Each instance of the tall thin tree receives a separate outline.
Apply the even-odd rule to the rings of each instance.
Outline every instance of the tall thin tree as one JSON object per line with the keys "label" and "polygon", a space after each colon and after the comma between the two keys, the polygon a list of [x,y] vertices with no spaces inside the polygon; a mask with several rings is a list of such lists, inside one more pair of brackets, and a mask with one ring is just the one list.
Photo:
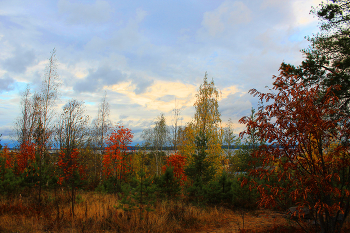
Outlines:
{"label": "tall thin tree", "polygon": [[159,177],[160,174],[161,158],[162,157],[160,157],[162,153],[164,148],[167,144],[169,140],[169,131],[166,124],[166,120],[164,116],[164,114],[160,114],[160,115],[155,122],[155,126],[153,130],[153,144],[156,150],[155,154],[156,164],[156,173]]}
{"label": "tall thin tree", "polygon": [[180,110],[177,105],[176,98],[175,101],[175,108],[173,110],[174,115],[173,116],[173,128],[172,126],[173,139],[172,139],[174,151],[176,154],[178,144],[178,140],[179,130],[178,123],[180,114]]}
{"label": "tall thin tree", "polygon": [[44,79],[42,83],[42,86],[40,95],[42,103],[41,121],[42,125],[42,133],[41,138],[42,145],[39,145],[41,148],[40,154],[43,160],[46,154],[44,153],[48,150],[50,140],[52,136],[53,130],[53,124],[52,126],[53,121],[52,119],[54,115],[54,109],[55,103],[58,97],[58,88],[60,85],[59,77],[57,72],[57,68],[56,51],[54,48],[50,56],[48,65],[47,65],[45,74]]}
{"label": "tall thin tree", "polygon": [[97,174],[97,163],[99,166],[99,173],[100,181],[102,178],[102,156],[104,152],[105,143],[105,139],[111,126],[111,123],[109,119],[110,110],[109,108],[109,104],[107,101],[107,94],[105,91],[104,97],[103,97],[98,109],[98,116],[96,120],[94,121],[95,135],[94,135],[97,147],[99,149],[100,153],[95,153],[95,174]]}

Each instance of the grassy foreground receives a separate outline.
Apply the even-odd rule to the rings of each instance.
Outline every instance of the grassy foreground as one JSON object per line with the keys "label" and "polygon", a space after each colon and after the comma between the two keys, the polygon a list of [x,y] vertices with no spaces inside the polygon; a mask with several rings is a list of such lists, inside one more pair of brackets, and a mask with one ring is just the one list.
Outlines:
{"label": "grassy foreground", "polygon": [[[44,193],[41,206],[37,205],[37,200],[31,195],[26,196],[20,195],[9,197],[1,197],[0,204],[0,232],[204,232],[257,232],[261,233],[266,232],[302,232],[300,228],[294,223],[285,218],[281,213],[265,210],[256,210],[252,211],[240,210],[232,210],[220,207],[199,207],[181,202],[163,201],[156,204],[153,211],[147,212],[145,211],[141,220],[139,210],[131,211],[127,212],[116,208],[118,204],[118,199],[116,195],[96,193],[92,192],[80,193],[76,199],[75,214],[74,220],[71,214],[71,204],[67,193],[61,190],[58,192]],[[345,229],[349,229],[348,225]]]}
{"label": "grassy foreground", "polygon": [[0,232],[184,232],[200,230],[202,228],[213,224],[219,226],[224,222],[222,215],[228,210],[213,208],[201,208],[181,203],[167,202],[160,202],[155,205],[154,211],[145,211],[141,220],[138,210],[128,212],[115,208],[118,204],[117,196],[112,194],[103,194],[91,192],[79,194],[75,208],[75,216],[74,221],[71,214],[71,206],[68,194],[61,191],[56,193],[56,198],[53,193],[45,193],[41,206],[36,205],[38,202],[31,196],[26,197],[20,196],[9,198],[2,197],[0,203]]}

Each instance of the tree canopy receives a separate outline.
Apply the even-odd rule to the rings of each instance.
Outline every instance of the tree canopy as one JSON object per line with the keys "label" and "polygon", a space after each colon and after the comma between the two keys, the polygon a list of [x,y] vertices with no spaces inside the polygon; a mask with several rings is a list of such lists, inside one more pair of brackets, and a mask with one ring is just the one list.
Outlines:
{"label": "tree canopy", "polygon": [[[321,228],[329,232],[333,232],[341,228],[343,221],[337,221],[341,213],[346,218],[350,210],[350,157],[348,144],[341,143],[350,132],[348,117],[340,111],[340,99],[334,94],[332,87],[328,88],[320,98],[320,90],[323,88],[318,85],[311,87],[306,86],[300,76],[290,74],[288,66],[282,66],[280,75],[276,77],[273,89],[278,93],[262,93],[254,89],[249,92],[261,100],[274,102],[260,109],[256,114],[255,122],[249,117],[243,117],[240,122],[246,124],[248,129],[255,129],[260,140],[268,143],[259,147],[252,156],[263,162],[262,166],[251,171],[251,175],[268,180],[276,179],[275,183],[268,182],[260,185],[253,181],[253,183],[258,189],[261,195],[260,205],[269,207],[273,206],[288,207],[284,201],[289,200],[301,208],[306,207],[311,210],[315,221],[320,220]],[[335,113],[339,114],[337,119],[330,118]],[[250,130],[245,130],[242,135],[248,134]]]}
{"label": "tree canopy", "polygon": [[[307,38],[311,43],[311,47],[302,51],[306,56],[306,58],[299,67],[291,66],[290,73],[296,74],[303,78],[304,81],[309,87],[319,83],[320,91],[325,92],[328,87],[340,86],[332,91],[340,98],[343,110],[349,111],[350,97],[350,11],[350,5],[349,1],[343,0],[332,0],[327,3],[323,3],[318,7],[314,8],[311,12],[319,18],[320,22],[320,33]],[[285,64],[283,65],[290,66],[289,64]]]}

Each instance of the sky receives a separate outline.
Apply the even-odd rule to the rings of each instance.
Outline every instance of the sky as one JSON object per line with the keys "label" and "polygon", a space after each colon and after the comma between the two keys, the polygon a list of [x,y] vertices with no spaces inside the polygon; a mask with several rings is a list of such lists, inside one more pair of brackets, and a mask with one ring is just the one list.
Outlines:
{"label": "sky", "polygon": [[14,125],[20,114],[20,104],[21,94],[29,84],[32,93],[39,90],[52,50],[56,50],[57,70],[61,84],[59,89],[60,97],[55,108],[59,115],[65,103],[71,99],[84,101],[85,110],[91,121],[97,117],[98,106],[106,92],[110,108],[110,119],[114,125],[119,124],[129,128],[134,132],[134,144],[142,141],[140,137],[142,130],[152,127],[156,118],[163,112],[169,125],[173,124],[173,108],[180,109],[180,122],[183,126],[193,118],[195,95],[207,71],[209,81],[213,79],[216,87],[221,92],[219,106],[223,127],[230,117],[234,125],[234,132],[238,133],[245,128],[237,122],[240,118],[249,114],[252,107],[257,108],[258,100],[247,92],[253,88],[266,93],[272,86],[273,75],[277,75],[279,67],[282,62],[299,65],[303,59],[303,54],[299,51],[308,47],[310,43],[304,38],[319,31],[317,17],[309,14],[312,6],[318,6],[320,0],[169,0],[132,0],[128,1],[114,0],[34,0],[28,1],[10,0],[0,0],[0,125],[1,143],[12,145],[10,140],[15,140]]}

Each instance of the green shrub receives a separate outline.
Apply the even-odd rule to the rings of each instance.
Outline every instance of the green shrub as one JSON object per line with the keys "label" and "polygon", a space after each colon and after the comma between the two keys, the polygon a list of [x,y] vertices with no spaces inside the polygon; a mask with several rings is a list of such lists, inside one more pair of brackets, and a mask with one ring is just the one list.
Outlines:
{"label": "green shrub", "polygon": [[14,194],[19,192],[23,189],[21,185],[22,183],[23,182],[21,177],[14,174],[13,169],[4,168],[6,167],[1,165],[0,189],[0,194],[3,195],[8,195]]}
{"label": "green shrub", "polygon": [[167,167],[164,174],[163,174],[158,178],[154,179],[155,182],[157,186],[157,189],[158,193],[161,198],[165,198],[169,200],[171,199],[175,199],[180,193],[181,192],[180,181],[175,177],[173,172],[174,168],[172,167]]}
{"label": "green shrub", "polygon": [[228,178],[228,177],[225,171],[220,177],[207,185],[205,190],[206,194],[206,199],[209,205],[210,204],[216,204],[214,205],[223,204],[232,204],[232,194],[233,196],[232,185],[233,181],[232,180]]}
{"label": "green shrub", "polygon": [[245,175],[243,174],[241,175],[236,176],[233,180],[232,187],[232,203],[234,207],[244,208],[249,209],[253,209],[257,207],[257,203],[259,196],[259,192],[255,189],[250,189],[248,184],[241,187],[242,179],[247,177],[248,181],[252,179],[249,175]]}

